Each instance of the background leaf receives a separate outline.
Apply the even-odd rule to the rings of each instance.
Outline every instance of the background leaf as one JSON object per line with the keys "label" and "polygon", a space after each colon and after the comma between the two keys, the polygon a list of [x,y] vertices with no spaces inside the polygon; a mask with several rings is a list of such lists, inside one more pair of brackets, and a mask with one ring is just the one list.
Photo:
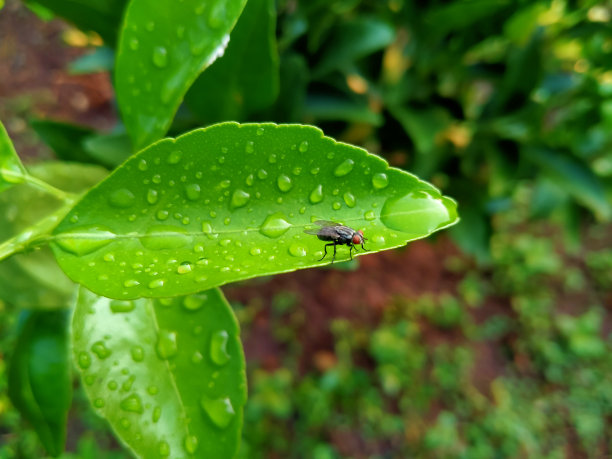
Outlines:
{"label": "background leaf", "polygon": [[120,439],[140,457],[233,457],[238,447],[242,424],[242,409],[246,399],[246,382],[244,357],[239,337],[239,326],[229,306],[219,290],[213,289],[197,295],[158,300],[119,301],[101,297],[80,288],[73,323],[73,345],[74,357],[81,372],[85,390],[95,409],[108,420]]}
{"label": "background leaf", "polygon": [[42,444],[50,455],[57,456],[63,451],[66,438],[66,426],[67,414],[71,403],[72,393],[69,353],[68,330],[70,311],[66,309],[55,311],[23,311],[21,321],[22,321],[9,372],[9,394],[11,401],[34,427]]}
{"label": "background leaf", "polygon": [[92,135],[95,131],[91,128],[53,120],[41,119],[32,119],[28,122],[45,144],[54,151],[58,158],[68,161],[88,162],[92,162],[92,160],[87,152],[83,147],[83,140]]}
{"label": "background leaf", "polygon": [[6,131],[3,124],[0,121],[0,192],[2,192],[16,184],[24,181],[24,177],[27,173],[20,160]]}
{"label": "background leaf", "polygon": [[[385,161],[359,148],[336,142],[312,126],[224,123],[159,142],[131,158],[83,198],[57,227],[53,248],[61,267],[74,280],[103,295],[116,298],[159,297],[190,293],[237,280],[325,264],[331,260],[318,261],[323,255],[323,242],[303,232],[315,219],[335,220],[363,230],[368,240],[366,248],[376,251],[401,246],[408,241],[424,237],[457,221],[456,204],[432,186],[403,171],[389,167]],[[337,260],[348,259],[348,251],[340,248]]]}
{"label": "background leaf", "polygon": [[139,149],[160,138],[167,130],[184,95],[199,73],[223,53],[229,39],[229,33],[234,26],[247,0],[221,0],[206,2],[192,0],[176,3],[161,2],[154,0],[133,0],[128,6],[118,48],[115,78],[118,103],[126,128],[133,140],[135,149]]}
{"label": "background leaf", "polygon": [[274,101],[279,91],[279,60],[276,48],[275,30],[276,18],[274,0],[249,0],[232,33],[230,42],[222,58],[214,62],[211,67],[201,74],[190,89],[186,97],[186,104],[207,124],[227,120],[242,121],[253,111],[263,109]]}

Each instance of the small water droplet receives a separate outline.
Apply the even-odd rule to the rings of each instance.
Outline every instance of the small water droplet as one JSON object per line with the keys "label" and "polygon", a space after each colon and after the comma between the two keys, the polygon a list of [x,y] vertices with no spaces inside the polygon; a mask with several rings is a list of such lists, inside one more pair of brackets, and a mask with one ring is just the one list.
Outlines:
{"label": "small water droplet", "polygon": [[254,175],[252,174],[250,174],[246,177],[245,182],[247,186],[253,186],[254,182]]}
{"label": "small water droplet", "polygon": [[346,175],[350,173],[352,170],[354,166],[354,162],[353,160],[349,158],[344,161],[338,165],[334,171],[334,175],[337,177],[341,177]]}
{"label": "small water droplet", "polygon": [[287,192],[290,191],[293,185],[291,178],[283,174],[282,174],[278,176],[277,183],[278,188],[283,192]]}
{"label": "small water droplet", "polygon": [[377,235],[371,238],[372,242],[372,243],[381,245],[385,243],[385,240],[383,236],[381,235]]}
{"label": "small water droplet", "polygon": [[298,150],[300,151],[298,152],[304,153],[308,151],[309,145],[307,141],[302,141],[299,145]]}
{"label": "small water droplet", "polygon": [[250,194],[240,189],[236,189],[232,195],[230,205],[232,209],[236,209],[245,206],[248,202],[250,198]]}
{"label": "small water droplet", "polygon": [[198,447],[198,440],[196,436],[192,435],[188,435],[185,439],[184,445],[186,450],[189,454],[194,454],[196,451]]}
{"label": "small water droplet", "polygon": [[384,173],[377,173],[372,176],[372,184],[375,189],[383,189],[388,186],[388,178],[386,174]]}
{"label": "small water droplet", "polygon": [[182,262],[177,268],[177,273],[180,274],[187,274],[191,272],[192,272],[192,267],[191,263],[187,262]]}
{"label": "small water droplet", "polygon": [[302,257],[306,256],[307,253],[305,248],[301,246],[296,243],[293,243],[289,248],[289,252],[292,256],[297,257]]}
{"label": "small water droplet", "polygon": [[261,254],[261,249],[257,247],[254,247],[250,249],[250,254],[254,256]]}
{"label": "small water droplet", "polygon": [[86,352],[83,351],[79,353],[77,361],[80,368],[84,370],[89,368],[91,364],[91,359],[90,355]]}
{"label": "small water droplet", "polygon": [[125,411],[138,413],[141,414],[143,413],[143,409],[142,402],[139,396],[135,394],[132,394],[120,401],[120,408]]}
{"label": "small water droplet", "polygon": [[273,164],[277,162],[277,155],[273,153],[274,154],[270,154],[268,158],[268,162],[271,164]]}
{"label": "small water droplet", "polygon": [[185,31],[185,27],[181,25],[182,26],[178,26],[176,30],[176,34],[177,38],[182,39],[184,36]]}
{"label": "small water droplet", "polygon": [[310,203],[315,204],[319,203],[324,200],[323,199],[323,188],[321,184],[318,184],[312,191],[309,197]]}
{"label": "small water droplet", "polygon": [[155,204],[158,200],[158,191],[154,189],[149,189],[147,193],[147,202],[150,204]]}
{"label": "small water droplet", "polygon": [[278,212],[267,216],[262,225],[260,229],[261,234],[271,238],[276,238],[282,235],[287,232],[291,225],[286,219],[285,214]]}
{"label": "small water droplet", "polygon": [[131,312],[134,308],[134,304],[132,301],[116,300],[111,300],[109,305],[112,312],[115,313],[124,313]]}
{"label": "small water droplet", "polygon": [[199,351],[195,351],[193,354],[191,359],[192,363],[196,364],[201,362],[202,361],[204,357],[203,356]]}
{"label": "small water droplet", "polygon": [[81,256],[91,253],[109,244],[116,235],[107,228],[99,225],[92,225],[80,227],[61,233],[57,240],[57,244],[65,251]]}
{"label": "small water droplet", "polygon": [[183,154],[181,150],[175,150],[170,153],[167,158],[167,163],[170,164],[176,164],[180,162],[182,158]]}
{"label": "small water droplet", "polygon": [[222,429],[227,428],[234,417],[235,413],[233,406],[229,398],[210,398],[205,395],[200,400],[201,406],[213,423],[218,427]]}
{"label": "small water droplet", "polygon": [[154,225],[147,230],[145,236],[140,238],[141,244],[145,247],[151,250],[174,249],[183,247],[191,243],[192,238],[188,235],[186,230],[182,228],[170,225]]}
{"label": "small water droplet", "polygon": [[355,207],[356,203],[356,199],[354,195],[352,193],[348,192],[346,192],[345,194],[344,192],[343,198],[346,205],[350,208],[351,208]]}
{"label": "small water droplet", "polygon": [[127,208],[131,207],[134,203],[135,197],[131,191],[126,188],[121,188],[111,193],[109,198],[109,202],[113,207],[120,208]]}
{"label": "small water droplet", "polygon": [[159,388],[155,385],[151,385],[147,387],[147,392],[148,394],[153,396],[157,394],[159,392]]}
{"label": "small water droplet", "polygon": [[227,350],[227,346],[229,338],[229,333],[225,330],[220,330],[212,334],[211,338],[209,351],[211,360],[218,366],[222,366],[228,363],[231,358]]}
{"label": "small water droplet", "polygon": [[263,169],[259,169],[257,173],[258,178],[261,180],[263,180],[267,178],[268,172]]}
{"label": "small water droplet", "polygon": [[265,130],[264,129],[263,127],[259,127],[256,132],[256,135],[259,136],[263,135]]}
{"label": "small water droplet", "polygon": [[91,347],[91,351],[100,359],[103,360],[107,358],[112,354],[111,350],[106,347],[104,342],[102,341],[98,341],[94,343],[93,343]]}
{"label": "small water droplet", "polygon": [[156,214],[156,218],[161,221],[162,221],[166,220],[169,216],[169,212],[166,210],[159,210]]}
{"label": "small water droplet", "polygon": [[148,169],[148,165],[146,160],[145,159],[141,159],[138,163],[138,169],[141,171],[145,171]]}
{"label": "small water droplet", "polygon": [[134,51],[138,50],[139,46],[139,40],[136,38],[131,38],[129,41],[129,45],[130,49]]}
{"label": "small water droplet", "polygon": [[364,217],[367,221],[371,221],[375,219],[376,217],[375,212],[371,210],[365,212]]}
{"label": "small water droplet", "polygon": [[199,199],[201,193],[201,189],[199,185],[194,183],[193,184],[189,184],[185,185],[185,192],[187,199],[192,200],[190,201],[195,201]]}
{"label": "small water droplet", "polygon": [[105,406],[105,403],[103,399],[101,398],[96,398],[94,401],[94,406],[97,408],[101,408]]}
{"label": "small water droplet", "polygon": [[228,188],[231,184],[231,181],[227,179],[223,180],[222,180],[219,185],[222,189]]}
{"label": "small water droplet", "polygon": [[340,202],[339,201],[335,201],[334,203],[333,201],[332,208],[335,210],[339,210],[342,206]]}
{"label": "small water droplet", "polygon": [[157,406],[153,409],[152,416],[152,422],[154,423],[158,422],[161,416],[161,407]]}
{"label": "small water droplet", "polygon": [[178,352],[177,339],[177,332],[161,329],[158,334],[158,338],[156,348],[157,353],[160,359],[168,359],[174,356]]}
{"label": "small water droplet", "polygon": [[168,64],[168,53],[166,48],[162,46],[158,46],[154,48],[153,53],[152,60],[155,66],[159,68],[165,68]]}
{"label": "small water droplet", "polygon": [[155,289],[163,287],[166,281],[165,280],[165,279],[160,278],[152,280],[148,285],[148,288],[153,289]]}
{"label": "small water droplet", "polygon": [[319,167],[315,167],[310,170],[310,173],[313,175],[317,175],[319,173],[320,169]]}
{"label": "small water droplet", "polygon": [[144,349],[140,346],[135,346],[131,348],[131,353],[132,359],[136,362],[140,362],[144,360]]}
{"label": "small water droplet", "polygon": [[158,444],[158,452],[160,456],[165,457],[170,456],[171,450],[169,444],[165,441],[160,441]]}
{"label": "small water droplet", "polygon": [[185,309],[191,311],[195,311],[200,309],[206,302],[208,298],[206,294],[199,294],[197,295],[191,295],[184,297],[182,304]]}
{"label": "small water droplet", "polygon": [[250,154],[254,152],[254,142],[252,141],[248,141],[245,145],[245,153]]}

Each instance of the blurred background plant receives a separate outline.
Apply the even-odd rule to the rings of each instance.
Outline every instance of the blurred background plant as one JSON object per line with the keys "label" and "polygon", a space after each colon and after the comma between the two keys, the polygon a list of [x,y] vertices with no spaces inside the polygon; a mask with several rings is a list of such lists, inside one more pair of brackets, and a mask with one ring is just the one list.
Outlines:
{"label": "blurred background plant", "polygon": [[[450,231],[452,237],[411,244],[407,249],[366,257],[338,269],[299,272],[225,288],[241,322],[249,366],[250,398],[246,408],[242,457],[606,457],[612,454],[612,246],[612,38],[610,1],[440,1],[278,0],[272,19],[254,7],[263,3],[250,0],[224,55],[195,81],[173,123],[169,135],[227,119],[246,121],[304,122],[320,126],[327,135],[361,146],[430,181],[459,202],[462,222]],[[8,0],[0,16],[0,115],[19,151],[32,161],[53,158],[113,167],[131,153],[130,142],[115,114],[110,79],[116,35],[125,2],[73,2],[81,7],[67,11],[55,0],[19,2]],[[8,400],[6,360],[15,349],[18,316],[25,303],[7,285],[16,281],[4,271],[0,299],[0,457],[38,457],[43,453],[34,433]],[[125,457],[107,429],[90,411],[78,386],[68,424],[68,457]],[[257,61],[242,58],[240,45],[258,47],[249,31],[259,14],[275,39],[279,58],[276,74],[259,74]],[[227,92],[211,95],[207,88],[230,74]],[[277,90],[265,94],[257,79],[278,79]],[[61,282],[52,288],[52,302],[65,297]],[[34,280],[32,265],[15,264]],[[63,16],[71,25],[49,19]],[[43,304],[48,295],[32,297]]]}

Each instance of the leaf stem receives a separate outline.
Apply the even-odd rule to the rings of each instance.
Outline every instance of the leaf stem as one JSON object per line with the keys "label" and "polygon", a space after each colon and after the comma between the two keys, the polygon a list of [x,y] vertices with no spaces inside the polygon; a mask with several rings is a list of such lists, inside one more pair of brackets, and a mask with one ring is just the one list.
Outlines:
{"label": "leaf stem", "polygon": [[27,173],[24,177],[24,181],[33,186],[53,196],[67,204],[71,204],[75,202],[77,195],[73,193],[66,192],[47,183]]}

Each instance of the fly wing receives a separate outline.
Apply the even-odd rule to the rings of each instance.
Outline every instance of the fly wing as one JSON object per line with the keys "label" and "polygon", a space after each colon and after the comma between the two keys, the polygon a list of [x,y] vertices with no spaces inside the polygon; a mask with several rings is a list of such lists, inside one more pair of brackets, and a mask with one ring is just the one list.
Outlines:
{"label": "fly wing", "polygon": [[317,235],[318,236],[320,231],[322,230],[318,229],[307,229],[303,231],[305,232],[304,233],[313,235]]}
{"label": "fly wing", "polygon": [[326,227],[342,226],[342,224],[337,222],[321,220],[318,220],[313,223],[319,226]]}

